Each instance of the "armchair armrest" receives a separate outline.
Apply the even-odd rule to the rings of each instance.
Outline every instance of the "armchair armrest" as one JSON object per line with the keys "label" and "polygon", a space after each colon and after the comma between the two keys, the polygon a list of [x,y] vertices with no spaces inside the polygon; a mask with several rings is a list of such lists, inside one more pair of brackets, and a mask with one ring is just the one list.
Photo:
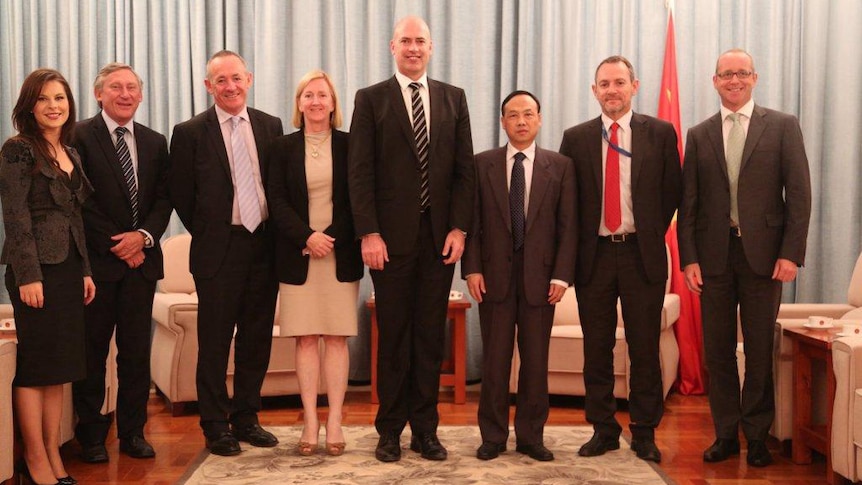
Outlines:
{"label": "armchair armrest", "polygon": [[836,339],[832,344],[833,360],[833,368],[836,380],[836,391],[833,409],[833,417],[831,435],[832,465],[834,471],[855,482],[860,478],[857,466],[854,428],[858,428],[855,409],[858,405],[857,390],[862,389],[862,337],[844,337]]}
{"label": "armchair armrest", "polygon": [[678,294],[669,293],[664,295],[664,301],[662,311],[662,331],[663,331],[673,326],[678,320],[680,316],[680,312],[681,300]]}
{"label": "armchair armrest", "polygon": [[778,319],[806,319],[810,316],[823,316],[837,319],[855,308],[854,306],[844,303],[783,303],[779,308]]}
{"label": "armchair armrest", "polygon": [[175,333],[184,332],[186,328],[178,328],[190,324],[196,324],[196,320],[184,319],[179,319],[175,318],[178,312],[189,311],[197,311],[198,305],[198,299],[196,294],[176,293],[156,293],[154,297],[152,316],[154,321]]}

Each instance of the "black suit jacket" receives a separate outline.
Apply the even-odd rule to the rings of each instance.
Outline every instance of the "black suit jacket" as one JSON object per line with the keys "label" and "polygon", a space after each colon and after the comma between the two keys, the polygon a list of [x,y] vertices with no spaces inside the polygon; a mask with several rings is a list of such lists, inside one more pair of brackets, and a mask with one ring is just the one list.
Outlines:
{"label": "black suit jacket", "polygon": [[[804,262],[811,205],[810,174],[799,123],[794,116],[755,105],[744,146],[738,189],[739,224],[742,234],[743,249],[749,264],[757,274],[771,276],[777,258],[789,259],[801,266]],[[679,217],[678,236],[681,266],[699,262],[703,275],[721,274],[726,269],[729,247],[730,205],[729,188],[720,112],[689,130],[686,147],[684,175],[684,193]]]}
{"label": "black suit jacket", "polygon": [[[276,227],[276,269],[280,281],[289,284],[303,284],[306,280],[310,256],[300,254],[308,238],[315,231],[309,226],[308,197],[305,163],[305,139],[303,130],[276,139],[273,143],[270,152],[268,188],[267,194],[270,217]],[[349,135],[344,132],[332,130],[332,200],[333,204],[332,223],[323,232],[335,239],[336,277],[338,281],[347,282],[361,279],[364,271],[359,244],[354,231],[347,184],[347,160]]]}
{"label": "black suit jacket", "polygon": [[[119,281],[128,269],[128,265],[109,250],[117,243],[110,237],[125,232],[134,231],[129,190],[124,178],[111,133],[110,134],[101,112],[92,118],[79,122],[76,127],[74,145],[81,156],[83,168],[95,191],[84,207],[83,215],[91,264],[95,279],[105,281]],[[145,259],[139,270],[148,280],[155,281],[163,277],[163,264],[161,248],[158,242],[167,226],[172,210],[167,187],[168,155],[167,142],[164,136],[138,123],[134,123],[134,132],[138,160],[137,169],[139,228],[147,231],[154,238],[154,247],[144,249]]]}
{"label": "black suit jacket", "polygon": [[[360,90],[356,94],[351,130],[348,173],[351,203],[357,236],[380,232],[390,254],[406,254],[414,248],[420,224],[418,154],[410,120],[399,84],[394,76],[387,80]],[[472,140],[466,97],[463,89],[429,79],[430,114],[429,167],[430,212],[434,241],[438,251],[442,252],[446,235],[453,227],[466,231],[471,227],[474,192],[474,174]]]}
{"label": "black suit jacket", "polygon": [[[675,130],[670,123],[634,112],[631,122],[632,138],[631,185],[633,210],[638,245],[648,280],[654,283],[665,281],[668,276],[664,235],[679,203],[681,192],[681,171]],[[579,242],[576,269],[576,278],[579,284],[586,284],[592,276],[594,259],[597,246],[603,200],[602,144],[602,121],[600,116],[565,131],[559,152],[574,159],[578,189],[579,227]]]}
{"label": "black suit jacket", "polygon": [[[557,279],[571,283],[574,279],[577,236],[576,197],[575,174],[571,159],[537,147],[533,168],[524,244],[524,290],[528,302],[533,306],[546,305],[550,279]],[[477,190],[473,227],[469,233],[467,245],[462,264],[462,274],[482,273],[485,281],[487,301],[503,302],[508,296],[512,274],[513,245],[507,176],[506,146],[484,152],[476,156]]]}
{"label": "black suit jacket", "polygon": [[[169,182],[171,200],[180,218],[193,237],[190,254],[190,270],[196,277],[211,278],[217,274],[228,248],[234,192],[229,160],[214,106],[187,121],[175,126],[171,140]],[[257,150],[261,176],[265,187],[269,172],[267,164],[267,151],[272,141],[283,134],[282,123],[280,119],[249,107],[248,112]],[[267,226],[264,231],[271,236],[272,230]]]}

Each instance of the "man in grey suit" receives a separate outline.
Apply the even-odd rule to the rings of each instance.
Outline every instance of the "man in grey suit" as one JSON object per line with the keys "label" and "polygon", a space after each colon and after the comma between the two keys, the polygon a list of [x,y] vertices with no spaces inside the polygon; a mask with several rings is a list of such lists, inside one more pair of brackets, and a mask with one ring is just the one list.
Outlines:
{"label": "man in grey suit", "polygon": [[573,280],[577,239],[575,205],[576,192],[574,168],[570,158],[538,147],[534,141],[542,124],[539,99],[527,91],[514,91],[505,98],[501,106],[501,124],[510,139],[506,146],[486,151],[476,156],[477,191],[472,230],[468,238],[462,268],[471,295],[479,304],[483,348],[482,385],[478,415],[482,444],[477,451],[477,458],[484,460],[494,459],[507,447],[509,417],[508,386],[516,331],[521,362],[515,419],[516,450],[540,461],[553,461],[554,455],[543,444],[543,429],[548,416],[548,352],[555,307]]}
{"label": "man in grey suit", "polygon": [[[751,97],[758,78],[752,57],[744,50],[734,49],[722,54],[717,61],[713,84],[721,99],[721,111],[688,131],[683,180],[684,192],[679,214],[678,237],[681,263],[687,286],[701,296],[704,346],[709,377],[709,399],[717,440],[703,453],[704,462],[720,462],[741,451],[738,436],[740,424],[748,444],[747,463],[753,466],[765,466],[773,462],[765,441],[774,417],[774,395],[772,371],[773,331],[780,302],[782,283],[793,281],[804,260],[811,202],[809,169],[799,123],[795,117],[756,105]],[[737,305],[740,313],[746,360],[744,388],[741,395],[735,355],[737,335]]]}
{"label": "man in grey suit", "polygon": [[[245,441],[254,446],[271,447],[278,443],[277,438],[259,425],[257,414],[261,406],[260,392],[269,362],[278,283],[274,263],[274,229],[268,220],[269,214],[264,188],[268,177],[267,151],[272,141],[283,134],[281,119],[247,106],[246,101],[253,79],[243,58],[232,51],[219,51],[208,60],[205,84],[215,103],[213,107],[174,128],[170,152],[170,195],[179,216],[191,235],[190,265],[199,299],[198,326],[198,358],[196,380],[201,424],[209,451],[219,455],[234,455],[242,452],[238,441]],[[225,383],[231,340],[235,345],[234,395],[229,399]]]}
{"label": "man in grey suit", "polygon": [[659,352],[659,342],[665,285],[668,277],[664,236],[679,202],[681,177],[676,133],[670,123],[632,111],[631,101],[640,86],[631,63],[623,56],[612,56],[602,61],[597,68],[592,90],[602,109],[602,115],[565,131],[560,152],[572,158],[576,169],[579,239],[575,278],[580,319],[584,333],[584,374],[586,390],[585,410],[587,420],[594,426],[594,436],[579,449],[579,455],[588,457],[600,455],[619,448],[619,436],[622,429],[615,417],[616,403],[614,396],[613,351],[618,320],[616,303],[620,300],[631,367],[629,403],[632,449],[640,459],[659,462],[662,456],[655,443],[654,432],[664,412]]}
{"label": "man in grey suit", "polygon": [[470,121],[464,90],[429,78],[425,71],[432,52],[431,31],[420,17],[406,17],[396,24],[390,46],[398,72],[389,79],[356,92],[348,165],[349,190],[356,234],[360,237],[363,261],[369,266],[376,294],[376,308],[379,325],[378,386],[380,405],[375,422],[380,438],[375,455],[380,461],[389,462],[401,459],[400,434],[409,421],[412,433],[410,448],[430,460],[445,460],[448,454],[435,435],[438,423],[437,403],[448,300],[455,264],[461,257],[473,212],[474,174]]}

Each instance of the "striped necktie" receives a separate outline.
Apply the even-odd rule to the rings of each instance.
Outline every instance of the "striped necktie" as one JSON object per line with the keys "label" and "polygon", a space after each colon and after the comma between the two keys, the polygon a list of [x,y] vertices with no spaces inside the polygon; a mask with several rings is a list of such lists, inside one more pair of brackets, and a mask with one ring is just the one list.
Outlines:
{"label": "striped necktie", "polygon": [[129,192],[129,197],[131,208],[133,227],[137,229],[139,216],[138,205],[138,191],[134,169],[129,148],[124,138],[125,133],[129,131],[127,128],[120,126],[115,129],[117,140],[115,148],[119,159],[121,168],[123,173],[123,177]]}
{"label": "striped necktie", "polygon": [[235,116],[230,119],[232,130],[231,137],[236,193],[242,225],[250,232],[254,232],[262,221],[260,203],[256,188],[256,183],[251,163],[251,158],[240,125],[243,120],[241,117]]}
{"label": "striped necktie", "polygon": [[741,115],[738,113],[732,113],[726,117],[732,122],[732,126],[728,135],[726,153],[727,172],[729,181],[730,192],[731,221],[733,226],[739,226],[738,201],[738,183],[743,151],[745,142],[745,133],[741,123]]}
{"label": "striped necktie", "polygon": [[408,84],[412,91],[411,95],[411,99],[413,118],[413,132],[415,139],[419,157],[420,187],[420,209],[423,211],[427,209],[430,203],[429,180],[428,145],[428,135],[427,124],[422,100],[419,91],[421,84],[417,82]]}

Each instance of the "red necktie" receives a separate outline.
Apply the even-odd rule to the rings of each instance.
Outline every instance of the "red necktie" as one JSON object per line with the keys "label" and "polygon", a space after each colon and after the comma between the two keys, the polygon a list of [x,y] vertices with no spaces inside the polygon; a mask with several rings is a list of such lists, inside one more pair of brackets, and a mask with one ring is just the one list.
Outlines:
{"label": "red necktie", "polygon": [[610,231],[614,232],[620,227],[621,223],[620,184],[619,154],[611,145],[618,146],[617,132],[619,125],[614,122],[611,127],[610,142],[607,148],[604,193],[605,224]]}

